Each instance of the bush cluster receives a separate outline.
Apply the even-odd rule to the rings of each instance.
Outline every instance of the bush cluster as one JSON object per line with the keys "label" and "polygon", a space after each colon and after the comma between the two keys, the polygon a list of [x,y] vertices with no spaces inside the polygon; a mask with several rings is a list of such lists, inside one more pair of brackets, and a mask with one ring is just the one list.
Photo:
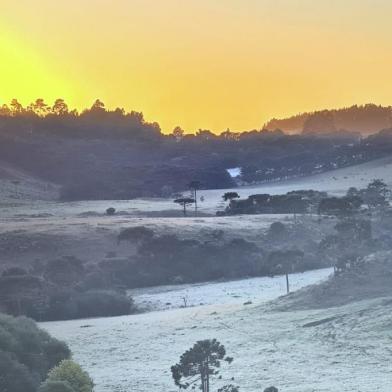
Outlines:
{"label": "bush cluster", "polygon": [[8,315],[0,314],[0,391],[15,392],[35,392],[40,384],[46,377],[50,369],[60,363],[61,361],[70,357],[70,351],[65,343],[59,341],[37,327],[33,321],[24,317],[14,318]]}

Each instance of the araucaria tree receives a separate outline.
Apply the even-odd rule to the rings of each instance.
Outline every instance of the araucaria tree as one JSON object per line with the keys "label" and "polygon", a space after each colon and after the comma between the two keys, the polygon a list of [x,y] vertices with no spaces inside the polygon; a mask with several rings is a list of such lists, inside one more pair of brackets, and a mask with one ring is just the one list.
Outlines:
{"label": "araucaria tree", "polygon": [[231,364],[232,358],[224,356],[226,355],[225,347],[221,344],[216,339],[199,341],[191,348],[181,355],[179,363],[171,367],[172,376],[176,385],[181,389],[185,389],[200,384],[201,392],[210,392],[210,378],[218,374],[222,359],[223,360]]}
{"label": "araucaria tree", "polygon": [[236,198],[240,198],[240,195],[236,192],[226,192],[222,197],[224,201],[228,201],[228,200],[230,201]]}
{"label": "araucaria tree", "polygon": [[197,191],[200,189],[201,185],[200,181],[194,180],[189,183],[189,187],[192,193],[192,197],[194,198],[195,210],[195,214],[197,214]]}
{"label": "araucaria tree", "polygon": [[192,204],[195,203],[195,199],[191,198],[178,198],[180,199],[175,199],[174,202],[182,206],[183,208],[183,213],[185,217],[186,215],[186,208],[187,206]]}

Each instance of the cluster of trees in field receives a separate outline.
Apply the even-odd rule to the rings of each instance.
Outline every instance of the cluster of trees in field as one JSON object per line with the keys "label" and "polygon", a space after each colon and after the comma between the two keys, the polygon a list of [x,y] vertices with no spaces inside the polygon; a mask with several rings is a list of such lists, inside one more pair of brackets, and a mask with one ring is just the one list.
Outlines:
{"label": "cluster of trees in field", "polygon": [[[12,268],[4,270],[0,280],[0,309],[8,313],[16,315],[24,314],[39,320],[55,320],[90,317],[111,316],[133,313],[137,311],[131,299],[124,294],[126,289],[166,284],[189,283],[222,279],[234,279],[253,276],[267,276],[327,266],[312,255],[316,250],[314,243],[322,239],[316,235],[312,241],[308,242],[314,235],[299,223],[294,227],[288,224],[278,229],[275,224],[265,233],[260,232],[260,239],[257,243],[240,237],[228,237],[223,230],[212,230],[197,239],[186,239],[170,234],[163,235],[143,226],[136,226],[124,229],[118,234],[118,247],[124,242],[131,243],[137,250],[132,256],[120,258],[114,255],[93,263],[86,263],[73,257],[65,257],[33,265],[30,269]],[[286,244],[282,248],[282,241]]]}
{"label": "cluster of trees in field", "polygon": [[5,269],[0,277],[0,309],[8,314],[29,316],[39,321],[58,320],[92,317],[99,317],[125,315],[133,313],[137,311],[131,298],[122,291],[114,287],[102,286],[96,289],[87,283],[89,278],[88,269],[81,261],[73,257],[64,257],[47,262],[43,266],[37,265],[29,270],[16,267]]}
{"label": "cluster of trees in field", "polygon": [[167,196],[186,189],[189,179],[198,179],[204,189],[234,187],[236,183],[227,172],[227,168],[242,167],[240,182],[253,183],[295,177],[324,171],[365,161],[388,154],[392,151],[392,136],[388,130],[361,140],[355,135],[338,133],[323,137],[312,135],[287,135],[278,129],[271,131],[264,129],[238,133],[227,130],[217,135],[208,130],[200,130],[190,135],[177,126],[170,135],[163,134],[158,124],[147,122],[142,113],[126,111],[120,108],[109,111],[99,99],[89,108],[79,113],[75,110],[70,110],[64,100],[60,99],[49,106],[40,98],[25,108],[16,100],[0,108],[0,154],[3,160],[46,180],[59,184],[62,188],[61,197],[66,200],[87,199],[126,199],[142,196]]}
{"label": "cluster of trees in field", "polygon": [[358,189],[354,187],[350,188],[345,196],[341,197],[330,196],[325,192],[310,190],[305,190],[291,191],[285,194],[280,195],[260,194],[251,195],[246,199],[240,199],[238,192],[229,192],[223,195],[223,199],[231,201],[224,211],[218,211],[216,215],[257,214],[311,214],[345,216],[349,216],[359,212],[364,206],[371,210],[389,207],[390,191],[384,181],[376,179],[369,183],[367,187],[363,189]]}
{"label": "cluster of trees in field", "polygon": [[[226,214],[230,215],[243,214],[283,214],[287,213],[302,214],[310,212],[316,208],[321,201],[327,198],[327,193],[310,190],[303,190],[299,191],[292,191],[282,195],[258,194],[252,195],[245,199],[238,199],[240,198],[231,199],[229,204],[225,211],[218,211],[218,215],[222,215]],[[223,199],[227,198],[224,194]]]}
{"label": "cluster of trees in field", "polygon": [[38,328],[32,320],[24,317],[15,318],[0,313],[0,390],[6,392],[93,392],[93,382],[88,374],[75,362],[71,360],[71,352],[66,344],[52,337],[44,331]]}
{"label": "cluster of trees in field", "polygon": [[[4,271],[0,279],[0,307],[5,311],[15,315],[24,314],[39,320],[49,320],[129,314],[137,311],[131,299],[125,295],[125,289],[179,283],[189,283],[222,279],[234,279],[255,276],[269,276],[292,273],[335,265],[337,272],[344,270],[344,265],[353,265],[363,257],[377,250],[389,250],[392,246],[392,230],[388,223],[392,216],[389,205],[390,191],[382,180],[374,180],[364,189],[350,188],[345,197],[330,197],[323,192],[311,191],[299,191],[280,196],[268,196],[274,200],[271,204],[265,195],[245,199],[245,206],[250,205],[250,210],[241,209],[241,213],[298,213],[294,219],[283,222],[274,222],[266,232],[260,231],[257,241],[238,236],[229,236],[222,230],[212,230],[197,238],[184,238],[171,234],[159,234],[144,226],[133,226],[122,230],[118,235],[118,247],[124,242],[131,243],[136,251],[127,257],[109,256],[103,260],[87,264],[73,257],[65,257],[38,264],[28,270],[13,268]],[[226,200],[231,200],[229,209],[235,212],[240,210],[232,205],[240,200],[234,191],[223,196]]]}

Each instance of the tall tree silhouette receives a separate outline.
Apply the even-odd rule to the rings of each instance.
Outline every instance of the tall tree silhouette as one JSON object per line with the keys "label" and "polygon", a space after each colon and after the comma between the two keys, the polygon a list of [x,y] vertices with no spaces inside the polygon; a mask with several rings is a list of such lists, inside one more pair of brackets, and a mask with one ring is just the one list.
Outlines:
{"label": "tall tree silhouette", "polygon": [[197,214],[197,191],[200,189],[201,185],[200,181],[196,180],[194,180],[190,182],[189,185],[188,185],[191,190],[193,194],[193,197],[195,201],[194,203],[195,205],[195,214]]}
{"label": "tall tree silhouette", "polygon": [[58,116],[62,116],[68,113],[69,111],[68,105],[65,103],[64,99],[57,98],[59,99],[56,99],[52,107],[52,113],[58,115]]}
{"label": "tall tree silhouette", "polygon": [[225,357],[226,353],[225,348],[217,339],[199,341],[191,348],[181,355],[179,363],[171,367],[172,376],[176,385],[180,388],[186,389],[200,382],[200,387],[203,392],[210,392],[210,380],[213,375],[218,375],[221,361],[224,360],[231,364],[232,358],[228,357]]}
{"label": "tall tree silhouette", "polygon": [[175,199],[174,202],[182,206],[183,208],[183,213],[185,217],[186,215],[186,210],[187,206],[192,204],[195,203],[195,199],[191,198],[177,198],[179,199]]}

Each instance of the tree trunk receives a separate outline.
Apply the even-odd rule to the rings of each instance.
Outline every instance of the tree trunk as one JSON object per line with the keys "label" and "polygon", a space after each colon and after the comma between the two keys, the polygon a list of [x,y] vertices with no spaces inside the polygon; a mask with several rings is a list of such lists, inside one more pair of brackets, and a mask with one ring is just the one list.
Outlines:
{"label": "tree trunk", "polygon": [[207,387],[206,378],[205,369],[202,369],[201,372],[201,382],[202,392],[207,392]]}
{"label": "tree trunk", "polygon": [[206,392],[209,392],[209,365],[208,360],[207,358],[206,371]]}
{"label": "tree trunk", "polygon": [[194,193],[195,205],[195,215],[197,215],[197,191],[198,190],[194,189]]}
{"label": "tree trunk", "polygon": [[287,295],[290,291],[289,282],[289,277],[287,272],[286,275],[286,281]]}

